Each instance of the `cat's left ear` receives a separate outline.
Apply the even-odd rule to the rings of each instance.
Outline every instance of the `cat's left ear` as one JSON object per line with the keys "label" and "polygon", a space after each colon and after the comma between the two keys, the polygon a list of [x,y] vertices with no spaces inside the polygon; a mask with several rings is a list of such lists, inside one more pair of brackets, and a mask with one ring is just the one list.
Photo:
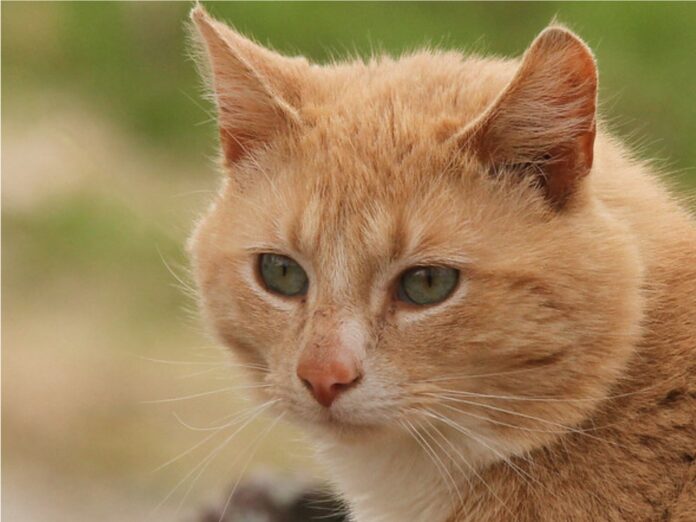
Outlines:
{"label": "cat's left ear", "polygon": [[280,133],[289,131],[301,123],[299,111],[302,91],[301,87],[309,68],[308,62],[302,58],[288,58],[254,43],[225,24],[211,18],[199,3],[192,11],[191,15],[209,65],[209,74],[217,106],[221,145],[227,166],[232,167],[259,147],[266,145]]}
{"label": "cat's left ear", "polygon": [[486,164],[496,171],[514,171],[517,175],[534,176],[552,205],[559,209],[566,205],[580,182],[591,170],[596,129],[597,83],[597,68],[591,51],[577,36],[563,27],[553,26],[544,30],[529,47],[514,78],[494,102],[482,115],[456,137],[460,145],[472,151]]}

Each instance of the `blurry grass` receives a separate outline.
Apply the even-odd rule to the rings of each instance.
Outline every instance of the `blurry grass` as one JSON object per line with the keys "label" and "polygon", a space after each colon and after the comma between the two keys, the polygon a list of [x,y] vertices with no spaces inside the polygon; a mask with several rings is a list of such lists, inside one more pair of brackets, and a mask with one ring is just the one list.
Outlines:
{"label": "blurry grass", "polygon": [[[693,29],[696,25],[696,3],[449,3],[241,2],[209,5],[210,10],[246,33],[287,53],[302,53],[320,61],[356,51],[365,55],[375,48],[397,53],[426,43],[517,56],[554,16],[579,31],[595,50],[600,65],[603,100],[609,117],[618,119],[623,133],[636,133],[648,143],[644,154],[668,158],[675,169],[693,168],[696,163],[696,119],[692,100],[696,74]],[[198,103],[200,89],[193,65],[187,57],[186,27],[188,3],[5,3],[3,7],[3,96],[26,98],[31,89],[49,87],[79,93],[129,130],[174,155],[196,155],[209,150],[212,125],[196,125],[208,119]],[[689,171],[687,178],[696,185],[696,173]]]}
{"label": "blurry grass", "polygon": [[92,273],[116,275],[126,275],[135,284],[141,284],[156,277],[158,287],[163,283],[161,271],[158,267],[161,263],[158,253],[158,248],[166,259],[176,258],[181,263],[181,247],[175,239],[159,230],[150,228],[128,208],[106,198],[95,198],[93,194],[78,193],[46,205],[40,211],[29,214],[11,215],[6,218],[4,231],[13,246],[10,256],[22,258],[22,263],[17,263],[19,279],[31,280],[32,284],[42,284],[67,271],[86,276]]}

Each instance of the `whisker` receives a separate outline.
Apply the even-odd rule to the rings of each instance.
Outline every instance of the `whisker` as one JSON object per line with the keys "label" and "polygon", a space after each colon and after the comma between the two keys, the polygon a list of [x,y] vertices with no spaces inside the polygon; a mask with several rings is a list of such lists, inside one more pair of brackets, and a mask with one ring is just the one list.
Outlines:
{"label": "whisker", "polygon": [[[177,513],[181,509],[193,488],[199,479],[203,474],[208,466],[214,459],[215,455],[211,457],[209,455],[209,460],[200,470],[193,479],[189,485],[183,497],[179,503],[177,507]],[[247,421],[244,426],[235,431],[224,443],[223,448],[229,443],[231,438],[235,437],[243,428],[251,422],[252,418]],[[239,453],[234,457],[233,462],[237,462],[236,461],[242,453]],[[246,446],[245,450],[249,448],[251,446]],[[216,452],[217,455],[217,449]]]}
{"label": "whisker", "polygon": [[237,488],[246,470],[251,462],[261,443],[277,424],[284,416],[286,412],[283,412],[261,433],[253,443],[253,444],[244,449],[250,448],[249,456],[240,472],[236,481],[225,503],[218,522],[223,522],[227,510]]}
{"label": "whisker", "polygon": [[449,375],[427,379],[417,381],[415,384],[449,381],[453,380],[482,378],[509,375],[529,372],[544,368],[546,366],[537,366],[537,367],[512,370],[500,372],[496,372],[476,374],[467,374]]}
{"label": "whisker", "polygon": [[536,483],[543,486],[540,481],[512,462],[509,457],[508,457],[484,441],[484,438],[476,435],[470,430],[461,426],[452,420],[431,410],[424,410],[425,414],[442,422],[482,445],[494,453],[506,464],[509,466],[528,484],[528,481],[525,476]]}
{"label": "whisker", "polygon": [[153,510],[151,515],[157,512],[181,486],[187,480],[198,470],[200,470],[189,487],[185,496],[182,502],[183,503],[190,492],[195,483],[215,457],[232,439],[256,418],[273,404],[279,401],[279,399],[266,402],[253,409],[249,416],[242,425],[238,428],[230,435],[225,438],[222,443],[215,447],[200,463],[195,466],[182,478]]}
{"label": "whisker", "polygon": [[160,364],[175,365],[190,365],[215,366],[217,367],[222,366],[223,362],[201,361],[193,361],[171,360],[162,359],[156,358],[152,358],[144,356],[136,356],[141,359],[146,361]]}
{"label": "whisker", "polygon": [[[180,376],[179,378],[182,379],[190,378],[218,371],[241,369],[245,371],[264,373],[268,373],[268,368],[260,366],[239,364],[231,365],[223,364],[221,365],[212,367]],[[226,380],[236,376],[229,374],[224,377],[217,377],[221,380]]]}
{"label": "whisker", "polygon": [[460,390],[439,389],[438,392],[444,393],[448,395],[459,395],[478,398],[482,398],[513,401],[534,402],[550,402],[561,403],[584,402],[595,402],[603,399],[599,398],[588,398],[566,399],[547,397],[533,397],[484,394]]}
{"label": "whisker", "polygon": [[[467,404],[492,410],[511,415],[536,421],[545,424],[561,428],[561,431],[546,431],[549,433],[558,433],[563,434],[570,432],[586,436],[595,440],[620,447],[627,448],[616,442],[607,440],[589,433],[586,430],[575,428],[537,417],[510,410],[472,401],[461,399],[440,396],[441,399],[459,403]],[[536,431],[543,432],[543,430],[534,430],[520,426],[508,425],[511,427],[531,431]],[[450,407],[450,409],[469,415],[469,412]],[[507,424],[488,418],[487,421],[507,425]]]}
{"label": "whisker", "polygon": [[223,366],[215,366],[187,374],[177,377],[180,379],[187,379],[204,375],[225,369],[227,369]]}
{"label": "whisker", "polygon": [[261,384],[257,385],[250,385],[226,387],[214,390],[203,392],[181,397],[140,401],[144,404],[155,404],[176,402],[198,398],[222,393],[230,391],[238,391],[250,389],[268,388],[272,386],[268,384]]}
{"label": "whisker", "polygon": [[223,368],[247,368],[267,371],[269,369],[267,365],[258,363],[246,363],[234,362],[223,356],[224,351],[220,347],[214,346],[196,347],[196,349],[201,349],[216,350],[215,360],[198,360],[194,361],[186,360],[172,360],[145,356],[137,354],[132,354],[136,357],[142,360],[158,364],[190,366],[209,366]]}
{"label": "whisker", "polygon": [[469,391],[459,390],[438,389],[439,392],[455,395],[462,395],[481,398],[485,398],[514,401],[543,402],[573,403],[578,402],[595,402],[611,400],[627,397],[643,393],[662,386],[674,378],[682,377],[682,375],[676,375],[671,378],[634,391],[600,397],[572,398],[565,399],[554,397],[538,397],[518,396],[483,394]]}
{"label": "whisker", "polygon": [[162,262],[167,270],[182,287],[186,292],[193,296],[197,296],[197,292],[191,283],[186,282],[177,274],[174,271],[167,262],[158,246],[155,247]]}
{"label": "whisker", "polygon": [[[514,517],[514,515],[503,499],[497,494],[476,469],[464,456],[460,454],[464,463],[469,469],[481,482],[488,491],[500,504],[508,513]],[[438,434],[454,448],[452,444],[437,427],[433,426],[433,427]],[[471,485],[471,482],[468,483]]]}
{"label": "whisker", "polygon": [[[214,420],[211,426],[201,427],[194,426],[184,421],[176,412],[171,412],[179,424],[192,431],[214,431],[228,427],[234,424],[237,418],[250,410],[250,408],[247,408],[241,412],[237,412],[223,416]],[[217,423],[233,418],[229,421],[228,421],[221,425]]]}
{"label": "whisker", "polygon": [[[411,422],[406,419],[402,419],[401,424],[406,423],[410,429],[407,430],[411,435],[430,458],[438,471],[440,478],[446,487],[451,498],[453,497],[453,493],[456,489],[456,485],[451,478],[451,475],[442,461],[425,439],[421,436]],[[451,482],[446,479],[449,474]]]}
{"label": "whisker", "polygon": [[[458,497],[459,501],[459,505],[463,505],[464,501],[461,492],[457,486],[457,484],[447,466],[445,465],[445,469],[449,478]],[[444,447],[440,443],[439,441],[428,432],[426,431],[433,442],[438,446],[445,456],[449,455],[448,454]],[[442,435],[436,427],[426,420],[429,426],[434,430],[449,443],[448,439]],[[456,460],[451,459],[461,472],[461,468]],[[456,505],[452,507],[456,509]]]}
{"label": "whisker", "polygon": [[565,434],[568,432],[564,430],[552,430],[531,428],[516,425],[497,420],[484,415],[479,415],[460,409],[451,406],[446,404],[440,404],[439,406],[458,413],[488,422],[490,423],[524,431],[542,433],[561,434]]}
{"label": "whisker", "polygon": [[[471,431],[458,424],[451,419],[434,411],[425,409],[427,410],[422,410],[424,413],[432,415],[436,418],[477,441],[488,448],[499,456],[503,462],[510,466],[527,484],[529,484],[520,473],[522,473],[536,484],[542,487],[548,494],[555,494],[545,484],[520,467],[514,464],[511,460],[507,458],[492,447],[485,443],[483,439],[478,437]],[[523,459],[531,465],[535,463],[530,459],[519,454],[518,457]],[[603,500],[597,495],[590,491],[589,493],[600,502]]]}
{"label": "whisker", "polygon": [[189,454],[219,433],[223,428],[221,428],[209,434],[191,447],[178,455],[174,457],[152,470],[152,473],[155,473],[165,468]]}
{"label": "whisker", "polygon": [[[489,492],[502,506],[510,515],[514,517],[513,512],[509,509],[507,505],[496,493],[492,488],[478,472],[472,464],[465,459],[462,460],[469,469],[481,482],[484,486]],[[440,431],[435,428],[442,438],[447,439]]]}
{"label": "whisker", "polygon": [[[418,445],[424,452],[428,457],[430,461],[434,464],[439,473],[441,473],[439,465],[434,459],[432,455],[419,439],[415,436],[414,432],[415,428],[411,425],[410,427],[405,423],[405,419],[399,421],[399,423],[409,436],[415,440]],[[449,491],[449,485],[450,484],[446,483],[447,487]],[[440,479],[444,481],[440,475]]]}

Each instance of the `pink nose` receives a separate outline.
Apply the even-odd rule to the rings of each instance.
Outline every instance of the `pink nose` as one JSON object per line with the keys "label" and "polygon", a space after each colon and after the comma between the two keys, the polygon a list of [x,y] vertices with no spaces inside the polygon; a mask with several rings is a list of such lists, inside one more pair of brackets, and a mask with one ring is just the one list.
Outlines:
{"label": "pink nose", "polygon": [[354,361],[335,358],[320,361],[310,358],[303,358],[298,365],[297,374],[302,383],[307,387],[318,402],[325,407],[330,407],[338,395],[356,385],[362,375]]}

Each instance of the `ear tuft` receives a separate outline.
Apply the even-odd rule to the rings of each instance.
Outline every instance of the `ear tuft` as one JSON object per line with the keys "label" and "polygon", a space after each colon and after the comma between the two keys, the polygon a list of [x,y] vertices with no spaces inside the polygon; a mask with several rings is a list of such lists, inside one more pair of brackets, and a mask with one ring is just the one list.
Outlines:
{"label": "ear tuft", "polygon": [[208,16],[207,12],[203,6],[200,2],[196,1],[189,15],[192,21],[197,22],[202,18]]}
{"label": "ear tuft", "polygon": [[497,170],[512,170],[537,177],[551,203],[558,208],[563,207],[573,194],[580,180],[590,172],[593,159],[593,147],[596,130],[597,71],[593,55],[587,46],[574,34],[561,26],[553,26],[544,30],[529,47],[513,80],[486,111],[457,137],[461,145],[473,151],[481,160]]}

